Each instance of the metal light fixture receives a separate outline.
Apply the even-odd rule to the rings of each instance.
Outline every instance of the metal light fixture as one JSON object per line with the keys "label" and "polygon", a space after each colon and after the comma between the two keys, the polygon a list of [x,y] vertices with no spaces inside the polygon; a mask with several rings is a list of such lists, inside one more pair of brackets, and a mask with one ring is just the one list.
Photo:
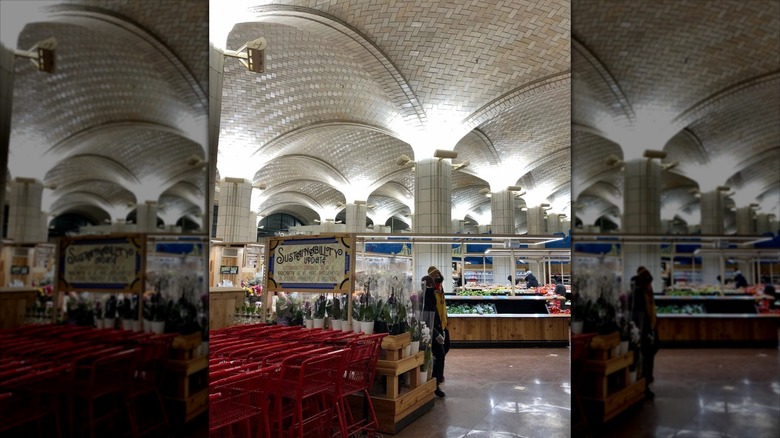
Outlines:
{"label": "metal light fixture", "polygon": [[663,151],[653,150],[645,150],[643,155],[645,158],[652,159],[656,158],[661,159],[666,158],[667,154],[667,153]]}
{"label": "metal light fixture", "polygon": [[403,166],[413,161],[410,157],[404,154],[402,154],[395,160],[395,164],[399,166]]}
{"label": "metal light fixture", "polygon": [[265,38],[261,37],[248,42],[236,51],[228,50],[223,51],[225,56],[236,58],[250,71],[256,73],[264,73],[265,69],[265,50],[267,46]]}
{"label": "metal light fixture", "polygon": [[436,149],[434,153],[434,158],[439,158],[439,160],[446,159],[453,159],[457,158],[458,154],[458,153],[454,151]]}
{"label": "metal light fixture", "polygon": [[36,43],[33,47],[26,51],[14,50],[14,55],[21,57],[29,58],[38,70],[48,73],[53,73],[55,70],[55,56],[54,51],[57,45],[57,40],[53,37],[51,37]]}

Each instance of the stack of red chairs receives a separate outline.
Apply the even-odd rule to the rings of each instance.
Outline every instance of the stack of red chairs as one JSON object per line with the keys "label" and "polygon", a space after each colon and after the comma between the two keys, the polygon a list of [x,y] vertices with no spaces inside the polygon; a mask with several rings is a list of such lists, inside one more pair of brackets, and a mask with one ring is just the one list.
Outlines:
{"label": "stack of red chairs", "polygon": [[[136,417],[129,415],[134,412],[132,399],[145,391],[155,393],[159,402],[158,379],[162,374],[162,366],[174,335],[157,335],[119,330],[47,324],[0,331],[0,436],[61,436],[66,428],[72,436],[94,436],[99,433],[99,426],[102,421],[109,425],[108,430],[132,430],[135,436],[141,432]],[[157,425],[167,426],[167,417]]]}
{"label": "stack of red chairs", "polygon": [[[373,382],[381,341],[385,334],[367,336],[359,333],[292,327],[262,325],[215,331],[210,334],[210,428],[213,436],[286,436],[291,437],[340,435],[345,438],[365,432],[371,435],[376,432],[377,420],[368,394]],[[365,401],[365,415],[356,419],[346,402],[346,397],[353,394],[363,394]]]}

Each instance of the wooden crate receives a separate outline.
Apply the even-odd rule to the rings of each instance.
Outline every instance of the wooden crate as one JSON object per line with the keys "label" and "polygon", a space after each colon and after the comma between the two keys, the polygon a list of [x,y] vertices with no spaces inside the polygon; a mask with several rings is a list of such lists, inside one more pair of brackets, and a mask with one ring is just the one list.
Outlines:
{"label": "wooden crate", "polygon": [[[407,332],[401,335],[385,336],[381,345],[381,359],[377,361],[376,378],[377,382],[385,381],[384,391],[370,395],[378,420],[378,431],[386,433],[395,433],[433,407],[434,390],[436,389],[436,380],[430,380],[422,385],[419,370],[424,361],[424,352],[419,352],[412,356],[405,356],[405,349],[411,344],[411,334]],[[363,403],[362,396],[354,396],[349,400],[355,415],[361,415]],[[401,387],[400,380],[405,373],[409,374],[409,387]]]}
{"label": "wooden crate", "polygon": [[174,338],[171,346],[170,355],[170,359],[177,361],[189,360],[197,358],[197,351],[202,342],[202,335],[199,331],[188,335],[179,335]]}
{"label": "wooden crate", "polygon": [[204,388],[186,399],[164,398],[165,405],[171,422],[175,425],[180,425],[191,421],[204,412],[208,411],[208,388]]}
{"label": "wooden crate", "polygon": [[[595,423],[602,423],[607,421],[644,398],[646,383],[644,379],[639,379],[634,383],[630,383],[630,367],[634,362],[634,352],[630,351],[624,355],[603,360],[586,360],[584,366],[581,392],[584,408],[587,413],[589,421]],[[611,335],[601,339],[597,344],[599,355],[612,354],[614,340]]]}
{"label": "wooden crate", "polygon": [[169,360],[166,365],[166,373],[164,382],[163,395],[180,399],[187,399],[193,394],[208,386],[208,359],[205,357],[200,357],[195,359],[183,361]]}
{"label": "wooden crate", "polygon": [[610,334],[594,336],[589,345],[589,358],[596,360],[607,360],[612,358],[614,349],[620,344],[620,336],[618,332],[615,332]]}

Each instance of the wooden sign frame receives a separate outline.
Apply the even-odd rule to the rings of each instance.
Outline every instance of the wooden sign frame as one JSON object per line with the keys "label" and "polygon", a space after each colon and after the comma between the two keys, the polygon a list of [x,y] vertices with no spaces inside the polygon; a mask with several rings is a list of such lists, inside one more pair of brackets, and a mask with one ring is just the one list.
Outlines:
{"label": "wooden sign frame", "polygon": [[[139,294],[143,292],[146,263],[146,236],[142,234],[129,234],[127,235],[93,236],[84,236],[60,238],[57,245],[57,277],[58,291],[63,292],[73,291],[127,293]],[[77,263],[94,262],[95,269],[111,269],[110,257],[116,256],[120,257],[127,253],[128,248],[134,251],[131,262],[126,262],[125,273],[131,280],[127,282],[99,282],[68,278],[75,269],[71,267]],[[115,264],[113,269],[120,269]]]}
{"label": "wooden sign frame", "polygon": [[[266,259],[267,272],[266,281],[266,290],[270,292],[290,290],[304,292],[329,293],[351,293],[355,268],[355,254],[354,235],[333,233],[314,236],[302,236],[270,237],[267,244]],[[286,281],[290,275],[294,275],[288,272],[282,275],[279,266],[286,263],[296,267],[309,266],[308,272],[299,272],[297,281]],[[329,281],[325,282],[309,281],[301,281],[307,276],[313,279],[317,278],[330,277]],[[289,252],[290,247],[295,250]],[[316,270],[319,265],[322,269]],[[286,248],[282,253],[281,248]]]}

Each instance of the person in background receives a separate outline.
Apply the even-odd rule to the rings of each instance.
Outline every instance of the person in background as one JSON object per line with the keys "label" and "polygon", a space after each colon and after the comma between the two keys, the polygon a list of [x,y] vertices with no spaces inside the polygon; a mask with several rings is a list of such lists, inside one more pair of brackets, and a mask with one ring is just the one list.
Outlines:
{"label": "person in background", "polygon": [[528,271],[525,278],[526,282],[526,288],[534,288],[539,286],[539,283],[537,279],[533,274],[532,271]]}
{"label": "person in background", "polygon": [[559,296],[565,296],[568,300],[571,297],[567,295],[566,289],[562,282],[560,276],[556,277],[556,281],[555,294]]}
{"label": "person in background", "polygon": [[671,287],[671,273],[669,268],[666,262],[662,262],[661,267],[662,271],[661,276],[663,282],[663,286],[666,288]]}
{"label": "person in background", "polygon": [[645,395],[650,399],[654,398],[654,394],[650,389],[649,385],[653,383],[654,379],[653,372],[654,358],[658,350],[658,339],[656,311],[652,287],[652,276],[643,265],[637,268],[637,274],[631,278],[631,287],[632,293],[630,306],[632,320],[639,330],[641,338],[640,342],[642,375],[646,380],[647,385]]}
{"label": "person in background", "polygon": [[432,266],[428,268],[428,275],[423,277],[426,287],[424,299],[423,311],[432,312],[434,316],[431,335],[432,339],[431,346],[434,360],[432,372],[432,375],[436,380],[437,387],[434,393],[439,397],[445,397],[445,393],[441,390],[439,386],[444,380],[444,370],[445,358],[450,346],[449,332],[447,328],[447,316],[446,303],[442,286],[444,278],[438,268]]}
{"label": "person in background", "polygon": [[734,271],[734,276],[735,288],[743,288],[748,286],[748,284],[747,280],[743,274],[738,270]]}
{"label": "person in background", "polygon": [[769,276],[764,276],[761,281],[764,285],[763,291],[764,295],[771,297],[771,302],[769,306],[770,309],[775,309],[780,308],[780,298],[777,293],[773,285]]}

